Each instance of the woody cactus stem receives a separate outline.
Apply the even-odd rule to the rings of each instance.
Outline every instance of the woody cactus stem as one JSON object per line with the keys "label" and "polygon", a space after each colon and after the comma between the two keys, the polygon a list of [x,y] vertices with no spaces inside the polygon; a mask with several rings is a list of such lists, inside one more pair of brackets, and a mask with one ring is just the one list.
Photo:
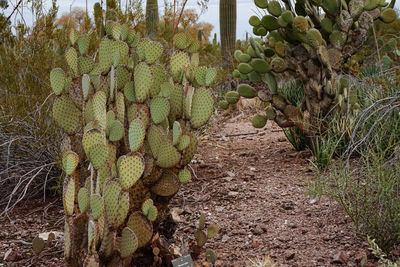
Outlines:
{"label": "woody cactus stem", "polygon": [[231,68],[232,64],[232,55],[235,48],[236,34],[236,0],[220,0],[220,12],[219,10],[220,18],[220,28],[221,46],[223,66],[227,68]]}
{"label": "woody cactus stem", "polygon": [[158,10],[158,1],[156,0],[147,0],[146,3],[146,25],[148,33],[150,37],[155,37],[157,33],[159,19]]}
{"label": "woody cactus stem", "polygon": [[106,20],[115,20],[116,16],[116,1],[114,0],[106,0]]}

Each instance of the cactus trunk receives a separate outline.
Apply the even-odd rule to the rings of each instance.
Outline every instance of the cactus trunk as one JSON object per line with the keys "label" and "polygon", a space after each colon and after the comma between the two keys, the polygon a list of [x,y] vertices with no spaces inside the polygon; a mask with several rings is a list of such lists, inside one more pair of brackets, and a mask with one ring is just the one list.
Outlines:
{"label": "cactus trunk", "polygon": [[223,66],[227,68],[232,68],[232,55],[235,48],[236,34],[236,15],[237,17],[236,10],[236,0],[220,0],[219,8],[220,8],[219,12],[220,18],[220,33],[222,57]]}
{"label": "cactus trunk", "polygon": [[158,25],[159,21],[158,8],[158,0],[147,0],[146,3],[146,25],[147,31],[150,37],[153,38],[157,35]]}

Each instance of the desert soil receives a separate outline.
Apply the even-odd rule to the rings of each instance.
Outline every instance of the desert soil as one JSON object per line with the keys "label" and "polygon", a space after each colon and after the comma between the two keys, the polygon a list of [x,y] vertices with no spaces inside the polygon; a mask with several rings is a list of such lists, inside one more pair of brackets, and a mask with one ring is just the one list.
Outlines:
{"label": "desert soil", "polygon": [[[279,128],[268,123],[264,129],[255,130],[247,120],[214,124],[201,139],[199,148],[192,167],[195,174],[192,182],[182,187],[181,191],[175,196],[170,205],[177,225],[177,230],[174,235],[174,246],[176,250],[185,253],[185,244],[192,239],[200,213],[205,213],[207,223],[216,223],[220,229],[219,234],[205,245],[205,249],[213,249],[217,255],[216,266],[247,266],[250,259],[270,257],[281,266],[359,266],[363,257],[368,254],[368,244],[354,234],[354,227],[339,204],[323,198],[315,199],[307,194],[307,184],[313,177],[309,160],[309,154],[295,151],[286,140],[283,133]],[[40,199],[27,201],[0,221],[0,266],[62,266],[62,250],[63,212],[59,197],[44,201]],[[30,244],[31,240],[40,233],[50,231],[60,232],[51,246],[38,256],[33,255]],[[203,253],[198,261],[205,258]],[[375,266],[368,262],[366,266]]]}

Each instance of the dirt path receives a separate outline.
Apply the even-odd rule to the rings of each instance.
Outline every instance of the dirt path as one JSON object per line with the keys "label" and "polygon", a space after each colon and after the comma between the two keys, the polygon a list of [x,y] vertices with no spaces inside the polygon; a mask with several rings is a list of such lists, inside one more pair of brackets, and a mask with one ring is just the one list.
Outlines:
{"label": "dirt path", "polygon": [[[267,125],[265,129],[256,131],[249,122],[237,122],[217,125],[209,131],[209,135],[201,140],[199,151],[192,166],[198,178],[184,187],[170,204],[179,219],[175,240],[177,247],[194,236],[195,225],[201,212],[206,214],[208,222],[216,223],[220,229],[220,234],[212,241],[205,246],[217,252],[218,260],[216,266],[245,266],[249,258],[262,257],[269,255],[278,263],[284,266],[357,266],[367,247],[366,243],[356,237],[350,221],[338,204],[323,200],[313,200],[306,193],[305,185],[312,176],[306,154],[294,151],[279,129]],[[0,266],[62,266],[62,237],[57,241],[54,247],[42,253],[39,259],[33,259],[29,243],[38,233],[48,231],[62,231],[62,208],[60,204],[48,206],[39,200],[35,202],[29,202],[27,207],[16,209],[10,216],[12,223],[8,220],[0,221]],[[2,259],[8,250],[11,254],[5,263]]]}
{"label": "dirt path", "polygon": [[[339,264],[355,267],[366,250],[366,244],[356,237],[350,221],[339,205],[322,199],[316,200],[307,195],[305,186],[312,175],[308,168],[309,162],[302,154],[293,150],[281,131],[268,125],[262,130],[255,130],[249,122],[237,122],[220,125],[217,132],[208,136],[208,140],[203,140],[194,167],[199,179],[185,187],[173,201],[174,205],[184,210],[182,217],[189,223],[183,224],[175,235],[180,236],[185,232],[193,231],[193,217],[204,211],[208,219],[220,226],[220,233],[217,239],[208,246],[217,252],[219,260],[216,266],[244,266],[248,258],[261,257],[269,255],[277,262],[285,266],[329,266]],[[251,133],[255,134],[226,137],[220,136]]]}

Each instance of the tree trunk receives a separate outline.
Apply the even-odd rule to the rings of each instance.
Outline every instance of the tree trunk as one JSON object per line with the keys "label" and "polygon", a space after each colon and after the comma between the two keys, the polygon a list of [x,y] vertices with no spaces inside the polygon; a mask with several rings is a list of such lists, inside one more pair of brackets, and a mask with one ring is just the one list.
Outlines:
{"label": "tree trunk", "polygon": [[235,48],[236,36],[236,0],[220,0],[219,8],[220,7],[219,13],[220,17],[220,30],[221,48],[222,60],[224,68],[232,68],[232,58],[233,52]]}

